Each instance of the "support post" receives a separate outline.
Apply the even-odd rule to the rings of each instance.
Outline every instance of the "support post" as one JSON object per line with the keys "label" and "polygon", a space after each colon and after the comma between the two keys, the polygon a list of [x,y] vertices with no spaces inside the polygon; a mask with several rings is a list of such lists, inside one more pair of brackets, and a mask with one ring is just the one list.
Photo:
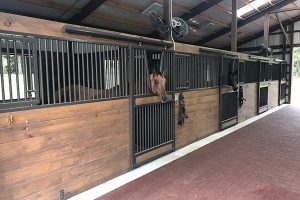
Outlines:
{"label": "support post", "polygon": [[266,14],[264,17],[264,45],[267,47],[269,47],[269,14]]}
{"label": "support post", "polygon": [[290,64],[288,68],[288,76],[290,77],[287,77],[288,81],[288,99],[287,103],[291,103],[291,97],[292,81],[292,73],[293,65],[293,61],[294,53],[293,55],[294,45],[294,23],[296,22],[292,21],[290,27],[290,33],[291,31],[290,36]]}
{"label": "support post", "polygon": [[231,33],[231,51],[236,52],[237,50],[237,0],[232,0],[232,16]]}
{"label": "support post", "polygon": [[279,24],[280,24],[280,27],[288,44],[290,45],[288,46],[291,46],[288,36],[286,32],[280,19],[279,18],[278,14],[276,12],[275,15]]}
{"label": "support post", "polygon": [[[283,39],[282,41],[283,43],[282,56],[282,60],[286,60],[286,40]],[[285,24],[284,29],[287,30],[287,26]]]}
{"label": "support post", "polygon": [[165,21],[167,26],[170,28],[169,33],[166,37],[167,38],[163,38],[166,40],[171,41],[171,36],[172,38],[171,34],[172,34],[171,28],[172,12],[172,0],[163,0],[163,18]]}

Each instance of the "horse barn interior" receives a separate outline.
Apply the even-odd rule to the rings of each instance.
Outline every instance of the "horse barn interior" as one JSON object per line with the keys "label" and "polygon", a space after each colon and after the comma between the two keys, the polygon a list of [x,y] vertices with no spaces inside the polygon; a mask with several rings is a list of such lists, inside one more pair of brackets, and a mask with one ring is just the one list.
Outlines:
{"label": "horse barn interior", "polygon": [[96,199],[101,200],[156,200],[167,199],[178,200],[187,199],[254,200],[300,199],[300,96],[297,91],[300,85],[300,0],[117,0],[0,0],[0,200],[7,200],[63,200],[67,199],[80,200]]}

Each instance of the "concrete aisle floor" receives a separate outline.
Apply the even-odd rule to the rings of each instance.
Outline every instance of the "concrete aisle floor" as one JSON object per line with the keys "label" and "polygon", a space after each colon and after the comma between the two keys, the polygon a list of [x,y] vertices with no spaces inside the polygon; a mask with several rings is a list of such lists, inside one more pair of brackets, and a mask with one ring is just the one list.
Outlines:
{"label": "concrete aisle floor", "polygon": [[100,200],[163,200],[168,199],[185,200],[218,199],[222,200],[249,199],[288,200],[300,200],[300,109],[292,106],[288,106],[259,120],[181,158],[115,190],[97,199]]}

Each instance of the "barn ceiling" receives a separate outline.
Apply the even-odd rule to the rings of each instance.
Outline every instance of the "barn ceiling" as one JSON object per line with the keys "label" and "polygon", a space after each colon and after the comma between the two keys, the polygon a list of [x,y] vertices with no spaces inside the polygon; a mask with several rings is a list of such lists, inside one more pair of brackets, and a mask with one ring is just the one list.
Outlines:
{"label": "barn ceiling", "polygon": [[[155,3],[162,5],[163,0],[144,0],[142,1],[130,0],[37,0],[1,0],[0,11],[58,21],[118,31],[146,36],[156,37],[155,29],[148,17],[142,14],[144,10]],[[178,40],[182,42],[207,46],[217,48],[223,48],[230,45],[231,4],[232,0],[173,0],[173,16],[177,16],[186,20],[190,26],[188,36]],[[274,10],[281,9],[286,11],[279,13],[280,20],[286,23],[294,19],[300,18],[300,0],[258,0],[261,1],[266,1],[266,3],[259,7],[255,7],[249,12],[238,18],[238,38],[239,44],[249,41],[258,37],[263,30],[264,19],[263,18],[264,14]],[[279,28],[279,24],[274,14],[271,14],[270,26],[271,30]],[[251,6],[252,0],[238,0],[238,9],[247,5]],[[160,8],[157,13],[162,14],[162,9]]]}

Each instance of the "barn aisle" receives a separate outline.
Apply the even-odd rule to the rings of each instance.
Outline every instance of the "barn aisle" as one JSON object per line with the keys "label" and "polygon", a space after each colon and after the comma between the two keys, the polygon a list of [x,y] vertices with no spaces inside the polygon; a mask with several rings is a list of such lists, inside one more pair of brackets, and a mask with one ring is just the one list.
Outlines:
{"label": "barn aisle", "polygon": [[267,199],[271,200],[278,199],[300,199],[300,109],[292,106],[288,106],[261,119],[241,129],[183,157],[107,194],[97,200],[140,200],[189,199],[210,199],[230,200],[239,199]]}

